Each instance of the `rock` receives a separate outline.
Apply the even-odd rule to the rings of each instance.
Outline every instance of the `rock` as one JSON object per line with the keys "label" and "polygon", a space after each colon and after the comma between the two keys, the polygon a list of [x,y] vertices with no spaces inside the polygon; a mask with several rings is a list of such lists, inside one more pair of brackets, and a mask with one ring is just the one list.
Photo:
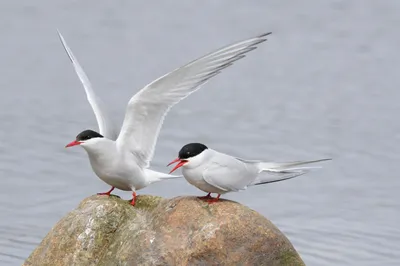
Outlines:
{"label": "rock", "polygon": [[254,211],[238,203],[226,200],[222,200],[210,205],[194,197],[179,197],[171,199],[163,199],[159,197],[142,195],[137,198],[136,206],[132,207],[129,202],[116,197],[92,196],[82,201],[78,207],[63,218],[57,223],[28,258],[23,265],[52,265],[80,265],[102,265],[106,266],[119,265],[305,265],[289,241],[270,221]]}

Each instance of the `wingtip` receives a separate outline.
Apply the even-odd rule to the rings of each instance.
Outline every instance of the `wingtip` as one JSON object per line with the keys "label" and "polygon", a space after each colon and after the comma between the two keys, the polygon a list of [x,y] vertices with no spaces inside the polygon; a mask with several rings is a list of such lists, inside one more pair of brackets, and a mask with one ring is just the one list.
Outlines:
{"label": "wingtip", "polygon": [[63,45],[64,47],[64,38],[62,34],[61,33],[58,28],[56,29],[59,39]]}
{"label": "wingtip", "polygon": [[333,160],[333,158],[323,158],[325,159],[320,159],[308,162],[309,163],[316,163],[320,162],[329,161]]}
{"label": "wingtip", "polygon": [[268,33],[264,33],[256,37],[261,38],[262,38],[272,34],[272,32],[266,32]]}
{"label": "wingtip", "polygon": [[64,50],[72,63],[74,64],[74,60],[77,60],[75,59],[74,59],[74,55],[73,55],[71,50],[70,52],[70,49],[67,44],[63,36],[59,30],[57,28],[57,34],[58,32],[59,39],[64,49]]}
{"label": "wingtip", "polygon": [[60,38],[62,38],[62,35],[59,29],[57,27],[56,29],[57,33]]}

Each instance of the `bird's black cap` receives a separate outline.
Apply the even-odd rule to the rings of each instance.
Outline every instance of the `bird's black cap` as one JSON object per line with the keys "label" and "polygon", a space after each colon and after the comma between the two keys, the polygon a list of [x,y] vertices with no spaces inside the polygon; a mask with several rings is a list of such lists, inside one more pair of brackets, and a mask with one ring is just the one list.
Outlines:
{"label": "bird's black cap", "polygon": [[84,130],[76,136],[76,140],[79,141],[83,141],[94,138],[102,138],[104,137],[100,134],[92,130]]}
{"label": "bird's black cap", "polygon": [[205,150],[209,148],[203,144],[199,143],[192,143],[184,145],[179,152],[179,158],[182,159],[187,159],[195,156],[201,153]]}

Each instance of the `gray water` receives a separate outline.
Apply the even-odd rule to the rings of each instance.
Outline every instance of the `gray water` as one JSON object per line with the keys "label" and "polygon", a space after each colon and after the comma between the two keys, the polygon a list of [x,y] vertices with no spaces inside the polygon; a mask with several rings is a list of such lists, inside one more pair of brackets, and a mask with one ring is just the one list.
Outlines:
{"label": "gray water", "polygon": [[[0,119],[1,125],[0,138],[0,265],[20,265],[56,222],[86,197],[109,188],[92,173],[85,151],[80,148],[64,148],[83,128],[97,129],[96,121],[79,82],[58,40],[56,28],[60,29],[89,76],[95,89],[108,105],[113,117],[121,124],[128,99],[148,82],[185,63],[228,43],[268,31],[274,32],[267,42],[171,110],[163,126],[152,165],[155,170],[169,171],[164,165],[175,158],[182,145],[194,141],[202,142],[213,148],[245,158],[282,161],[314,159],[332,157],[333,161],[324,163],[324,168],[293,180],[257,187],[225,196],[246,205],[269,218],[287,235],[308,265],[400,265],[400,187],[398,163],[400,159],[400,0],[312,1],[182,1],[179,5],[158,1],[104,1],[18,0],[0,2]],[[181,179],[157,184],[140,191],[140,193],[172,197],[180,195],[203,195]],[[123,198],[130,199],[130,193],[118,191]]]}

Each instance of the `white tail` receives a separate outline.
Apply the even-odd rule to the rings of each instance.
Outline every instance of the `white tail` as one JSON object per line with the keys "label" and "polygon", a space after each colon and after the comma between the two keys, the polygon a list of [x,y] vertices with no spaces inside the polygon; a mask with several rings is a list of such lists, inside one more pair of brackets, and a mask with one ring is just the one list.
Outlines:
{"label": "white tail", "polygon": [[287,162],[283,163],[271,162],[259,162],[258,165],[259,169],[259,173],[264,173],[263,175],[259,175],[256,179],[251,185],[259,185],[261,184],[277,182],[289,179],[308,173],[311,169],[322,168],[318,166],[314,166],[298,167],[307,164],[330,160],[332,159],[319,159],[321,160],[305,161]]}
{"label": "white tail", "polygon": [[172,175],[160,172],[155,171],[148,169],[144,169],[145,173],[146,176],[149,182],[152,183],[159,181],[160,181],[167,179],[171,179],[180,178],[184,177],[182,175],[180,176]]}

